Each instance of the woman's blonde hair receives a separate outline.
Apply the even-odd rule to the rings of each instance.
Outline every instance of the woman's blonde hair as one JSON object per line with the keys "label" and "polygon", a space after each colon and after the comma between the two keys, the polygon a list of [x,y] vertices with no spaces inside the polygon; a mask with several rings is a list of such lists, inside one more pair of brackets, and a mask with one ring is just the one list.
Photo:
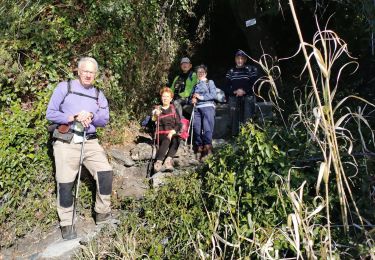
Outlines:
{"label": "woman's blonde hair", "polygon": [[172,99],[174,96],[174,92],[170,89],[172,88],[167,87],[163,87],[160,91],[159,94],[160,92],[160,96],[161,96],[165,93],[170,93]]}

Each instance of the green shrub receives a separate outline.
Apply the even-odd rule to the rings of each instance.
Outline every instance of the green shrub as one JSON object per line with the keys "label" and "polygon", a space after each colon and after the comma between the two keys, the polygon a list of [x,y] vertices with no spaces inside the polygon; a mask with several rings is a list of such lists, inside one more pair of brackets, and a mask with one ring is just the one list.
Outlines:
{"label": "green shrub", "polygon": [[[251,124],[242,129],[234,147],[228,145],[207,160],[205,166],[199,170],[199,174],[190,174],[173,178],[165,185],[156,190],[150,191],[143,200],[134,204],[132,211],[142,209],[138,215],[138,224],[129,229],[129,220],[124,218],[120,234],[113,236],[110,244],[119,244],[126,237],[131,237],[136,246],[137,256],[146,255],[151,258],[182,259],[215,256],[225,258],[232,256],[236,258],[245,255],[256,256],[255,251],[260,248],[245,241],[252,238],[259,244],[265,244],[271,236],[276,235],[275,250],[292,251],[284,236],[279,233],[275,235],[273,230],[277,227],[282,227],[282,223],[286,223],[287,216],[291,209],[289,200],[283,198],[286,192],[281,183],[288,171],[288,166],[284,154],[272,142],[263,131],[258,130]],[[99,256],[100,248],[106,248],[107,252],[115,252],[116,247],[103,243],[102,237],[93,242],[97,251],[94,255]],[[227,246],[225,244],[240,245],[240,248]],[[126,255],[118,252],[114,254],[122,257]]]}
{"label": "green shrub", "polygon": [[[20,236],[30,229],[30,226],[23,224],[36,219],[45,223],[51,222],[50,199],[49,195],[54,192],[54,183],[52,174],[52,163],[48,154],[47,142],[48,138],[48,134],[46,130],[46,122],[44,119],[46,102],[45,93],[32,103],[26,103],[12,102],[7,110],[0,112],[0,133],[0,196],[1,200],[0,205],[0,221],[1,225],[0,230],[5,233],[8,232],[13,232]],[[11,242],[11,240],[2,240],[1,243]],[[16,224],[16,228],[12,227]]]}
{"label": "green shrub", "polygon": [[[276,236],[273,231],[281,223],[286,223],[287,216],[291,209],[290,202],[284,198],[285,190],[282,185],[290,167],[285,155],[265,132],[248,123],[242,129],[234,145],[228,145],[218,152],[215,156],[208,160],[202,172],[203,176],[203,189],[206,202],[212,221],[218,223],[215,232],[226,241],[234,245],[241,245],[240,249],[228,247],[221,257],[226,258],[233,254],[238,257],[242,255],[254,255],[256,243],[265,243],[272,235]],[[274,250],[287,250],[288,248],[285,238],[279,235]],[[226,245],[221,241],[220,245],[223,249]],[[252,239],[255,243],[250,243],[245,240]]]}
{"label": "green shrub", "polygon": [[[13,243],[15,236],[21,236],[38,224],[47,224],[57,219],[53,204],[55,190],[52,169],[52,157],[48,156],[45,110],[53,87],[60,81],[74,77],[73,72],[76,68],[77,60],[82,56],[92,56],[98,60],[101,71],[96,83],[104,92],[110,102],[111,122],[107,129],[100,132],[103,141],[121,143],[124,128],[130,119],[137,119],[144,110],[148,109],[147,102],[161,85],[165,84],[170,63],[174,58],[181,43],[185,40],[183,19],[189,15],[196,1],[177,1],[167,7],[163,1],[125,1],[115,0],[98,2],[89,0],[80,1],[72,0],[57,4],[55,1],[21,1],[0,1],[0,194],[0,233],[8,238],[1,241],[1,245]],[[84,200],[91,204],[90,185],[84,184],[81,193]],[[22,222],[28,225],[16,225]]]}
{"label": "green shrub", "polygon": [[[154,190],[150,190],[142,201],[123,202],[127,213],[121,219],[122,222],[115,234],[109,234],[105,232],[99,238],[83,249],[80,253],[80,258],[84,259],[93,256],[106,258],[105,257],[116,255],[121,258],[130,259],[141,258],[146,255],[152,259],[184,259],[191,258],[194,251],[194,245],[197,239],[204,237],[209,237],[210,231],[209,222],[201,199],[200,190],[201,183],[197,175],[188,174],[175,178],[170,178],[165,185]],[[206,246],[210,243],[207,239],[202,246]]]}

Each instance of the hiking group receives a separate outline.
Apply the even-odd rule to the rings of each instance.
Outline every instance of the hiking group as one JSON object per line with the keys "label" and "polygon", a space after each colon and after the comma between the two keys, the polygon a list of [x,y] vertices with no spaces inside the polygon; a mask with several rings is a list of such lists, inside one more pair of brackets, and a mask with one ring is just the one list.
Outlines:
{"label": "hiking group", "polygon": [[[86,167],[96,182],[95,219],[96,224],[106,223],[113,220],[110,201],[112,192],[113,171],[104,150],[98,141],[96,133],[98,127],[103,127],[109,122],[109,113],[108,102],[102,91],[95,87],[94,83],[98,70],[98,63],[92,57],[84,57],[78,61],[78,75],[77,79],[59,83],[53,93],[49,102],[46,113],[46,117],[52,124],[49,129],[53,138],[53,152],[55,160],[57,196],[57,209],[63,239],[68,240],[77,238],[75,223],[78,198],[79,182],[82,166]],[[193,133],[191,141],[194,141],[194,152],[198,160],[202,160],[212,153],[212,141],[215,119],[215,100],[217,100],[217,90],[214,81],[207,79],[207,67],[199,64],[193,72],[191,60],[185,56],[180,62],[181,73],[175,77],[170,87],[163,87],[160,91],[161,105],[155,106],[152,111],[152,119],[155,123],[156,127],[154,138],[157,149],[155,160],[153,166],[154,172],[167,171],[173,171],[173,158],[178,149],[181,139],[185,140],[189,137],[187,133],[192,127]],[[230,118],[232,127],[231,135],[238,134],[240,124],[244,123],[253,116],[255,105],[253,86],[258,77],[256,66],[246,65],[247,55],[242,51],[237,51],[235,55],[235,67],[231,68],[226,75],[225,95],[229,97]],[[75,186],[75,196],[72,195]]]}

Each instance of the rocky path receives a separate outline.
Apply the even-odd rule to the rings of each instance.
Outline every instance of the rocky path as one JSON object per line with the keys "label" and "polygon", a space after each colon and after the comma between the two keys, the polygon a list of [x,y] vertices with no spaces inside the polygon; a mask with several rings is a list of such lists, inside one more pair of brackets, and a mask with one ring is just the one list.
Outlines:
{"label": "rocky path", "polygon": [[[113,194],[120,201],[129,198],[141,199],[149,188],[161,185],[167,177],[176,176],[200,164],[195,158],[193,153],[189,146],[182,144],[179,149],[174,160],[176,170],[171,173],[160,172],[154,174],[151,178],[147,178],[146,173],[148,164],[152,155],[152,150],[151,141],[144,138],[143,142],[130,144],[125,147],[108,149],[107,152],[114,170]],[[7,259],[71,259],[76,251],[84,244],[94,238],[103,227],[115,230],[116,225],[112,225],[96,226],[93,219],[85,217],[80,215],[77,221],[77,228],[78,238],[70,241],[64,241],[61,237],[60,229],[57,222],[48,232],[35,231],[21,239],[12,247],[4,250],[0,254],[0,260]],[[225,141],[221,140],[215,140],[214,146],[220,145]],[[117,214],[125,214],[122,211]],[[85,178],[84,172],[82,177]]]}
{"label": "rocky path", "polygon": [[[107,152],[114,170],[113,194],[119,202],[129,198],[141,199],[149,188],[163,184],[166,178],[179,175],[190,170],[199,165],[189,145],[181,145],[174,159],[175,169],[173,173],[168,173],[162,172],[156,173],[150,178],[146,177],[148,163],[152,155],[152,140],[146,135],[139,134],[139,129],[129,129],[130,133],[131,139],[137,141],[129,143],[125,147],[108,148]],[[58,223],[51,227],[48,232],[35,231],[20,240],[12,247],[4,250],[0,252],[0,260],[9,259],[71,259],[74,254],[81,246],[96,236],[104,226],[96,226],[92,218],[86,218],[81,215],[77,222],[77,226],[78,238],[70,241],[62,241],[60,230]],[[218,104],[216,108],[215,125],[213,145],[214,149],[226,143],[222,138],[228,136],[229,124],[228,104]],[[272,110],[270,105],[266,103],[257,103],[257,112],[259,118],[268,117],[272,117]],[[115,228],[115,226],[111,225],[107,228]],[[118,214],[125,214],[122,211]]]}

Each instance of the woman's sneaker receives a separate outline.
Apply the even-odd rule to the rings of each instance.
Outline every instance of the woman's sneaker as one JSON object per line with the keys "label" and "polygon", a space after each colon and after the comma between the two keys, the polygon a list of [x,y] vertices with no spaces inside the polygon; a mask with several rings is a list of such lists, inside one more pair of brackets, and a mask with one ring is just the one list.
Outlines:
{"label": "woman's sneaker", "polygon": [[203,148],[203,146],[196,146],[192,149],[194,150],[195,158],[197,161],[201,161],[200,160],[202,156]]}
{"label": "woman's sneaker", "polygon": [[154,172],[156,173],[161,171],[162,165],[162,161],[161,160],[157,160],[154,164]]}
{"label": "woman's sneaker", "polygon": [[164,164],[165,168],[165,171],[168,172],[172,172],[174,169],[173,165],[173,161],[172,157],[167,157],[165,160]]}

